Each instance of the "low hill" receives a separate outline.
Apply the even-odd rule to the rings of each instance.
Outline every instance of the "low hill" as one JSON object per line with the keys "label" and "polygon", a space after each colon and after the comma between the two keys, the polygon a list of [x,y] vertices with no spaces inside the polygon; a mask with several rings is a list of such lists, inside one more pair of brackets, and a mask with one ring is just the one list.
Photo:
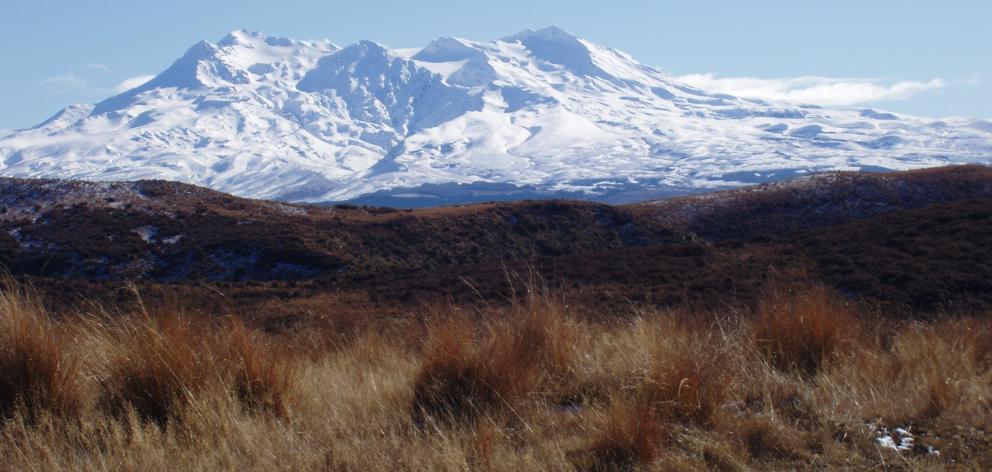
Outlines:
{"label": "low hill", "polygon": [[252,293],[256,301],[272,296],[313,297],[350,292],[365,304],[396,306],[443,297],[469,302],[480,295],[506,294],[509,274],[539,273],[547,284],[569,290],[590,304],[619,298],[634,303],[712,305],[752,302],[772,277],[805,277],[824,281],[849,297],[889,307],[920,309],[980,309],[992,306],[992,215],[992,170],[975,165],[895,173],[830,173],[744,189],[621,206],[559,200],[480,204],[419,210],[348,206],[322,207],[244,199],[193,186],[161,181],[118,183],[0,179],[0,260],[14,275],[38,278],[42,284],[86,283],[107,286],[129,281],[197,287],[208,281],[229,293]]}
{"label": "low hill", "polygon": [[895,211],[918,208],[968,199],[992,197],[992,167],[965,165],[901,172],[879,173],[851,172],[832,172],[738,189],[650,202],[636,206],[675,227],[685,228],[710,241],[736,240],[744,241],[756,238],[786,239],[797,230],[843,224]]}

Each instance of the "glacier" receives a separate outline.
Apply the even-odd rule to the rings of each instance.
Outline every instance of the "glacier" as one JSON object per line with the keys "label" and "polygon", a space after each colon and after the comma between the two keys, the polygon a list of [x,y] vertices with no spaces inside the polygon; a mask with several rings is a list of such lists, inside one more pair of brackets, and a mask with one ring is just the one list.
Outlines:
{"label": "glacier", "polygon": [[36,127],[0,133],[0,175],[111,181],[162,179],[195,184],[246,197],[305,202],[364,202],[409,206],[518,198],[565,197],[620,202],[770,181],[828,170],[895,170],[992,161],[992,122],[965,118],[928,119],[872,109],[819,107],[814,104],[775,103],[709,92],[681,83],[657,68],[643,65],[626,53],[593,43],[554,26],[485,42],[445,36],[417,49],[392,49],[367,39],[341,48],[329,41],[299,41],[239,29],[215,43],[201,41],[149,82],[95,104],[71,105]]}

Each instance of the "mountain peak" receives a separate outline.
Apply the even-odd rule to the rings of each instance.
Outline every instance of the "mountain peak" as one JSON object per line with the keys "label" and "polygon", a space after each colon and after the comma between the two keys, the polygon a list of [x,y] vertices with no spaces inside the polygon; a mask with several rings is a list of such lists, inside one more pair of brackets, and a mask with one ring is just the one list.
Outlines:
{"label": "mountain peak", "polygon": [[254,39],[265,39],[266,36],[258,32],[245,29],[238,29],[231,32],[223,38],[216,44],[219,46],[226,46],[238,44],[242,44],[242,45],[251,43]]}
{"label": "mountain peak", "polygon": [[522,42],[528,39],[536,39],[544,41],[563,42],[573,42],[581,39],[576,35],[571,33],[556,25],[552,25],[547,27],[536,30],[528,29],[513,35],[503,38],[504,41],[511,42],[520,41]]}
{"label": "mountain peak", "polygon": [[205,40],[200,40],[189,48],[179,60],[188,59],[197,60],[211,57],[217,52],[217,46]]}
{"label": "mountain peak", "polygon": [[612,76],[594,63],[592,52],[588,45],[581,39],[557,26],[551,26],[540,30],[528,30],[502,39],[502,41],[512,43],[517,42],[523,45],[535,57],[545,62],[558,65],[575,74],[583,76],[610,78]]}
{"label": "mountain peak", "polygon": [[391,53],[392,51],[386,46],[375,41],[369,40],[367,39],[363,39],[358,41],[353,45],[367,51],[379,53]]}
{"label": "mountain peak", "polygon": [[326,40],[318,41],[298,41],[290,38],[275,36],[271,36],[257,31],[242,29],[238,29],[233,31],[220,40],[217,44],[219,47],[232,46],[261,47],[291,47],[306,44],[313,46],[325,45],[326,46],[333,46],[333,44]]}
{"label": "mountain peak", "polygon": [[[393,147],[399,142],[388,135],[395,133],[403,134],[415,129],[434,126],[468,110],[482,108],[462,90],[444,83],[441,76],[417,65],[414,61],[401,56],[381,44],[367,40],[361,40],[321,59],[316,67],[308,72],[297,84],[298,90],[319,95],[330,95],[341,99],[351,118],[362,122],[375,124],[377,137],[368,137],[382,147]],[[387,137],[388,146],[381,146]]]}
{"label": "mountain peak", "polygon": [[196,89],[205,86],[198,74],[200,62],[215,58],[218,50],[217,46],[205,40],[201,40],[189,48],[184,55],[174,62],[170,67],[142,85],[106,99],[96,104],[92,112],[95,116],[124,108],[131,104],[132,99],[139,94],[146,91],[161,88]]}
{"label": "mountain peak", "polygon": [[[344,57],[363,57],[361,58],[377,57],[387,59],[391,59],[399,57],[396,53],[386,46],[372,40],[362,39],[343,48],[335,54]],[[329,55],[323,59],[330,59]]]}
{"label": "mountain peak", "polygon": [[466,41],[458,38],[450,37],[442,37],[434,40],[412,57],[414,60],[430,62],[445,62],[458,61],[481,55],[481,51],[472,46]]}
{"label": "mountain peak", "polygon": [[847,169],[902,169],[971,162],[992,163],[992,123],[978,120],[930,120],[869,110],[812,108],[739,99],[689,87],[625,55],[553,26],[486,43],[442,36],[419,50],[394,50],[367,39],[341,49],[326,41],[300,41],[236,29],[215,44],[201,40],[152,80],[94,106],[69,107],[41,126],[0,137],[0,175],[115,180],[154,178],[191,182],[249,197],[315,201],[340,201],[371,195],[454,195],[509,195],[524,189],[550,195],[618,200],[625,194],[643,197],[767,181],[826,170]]}

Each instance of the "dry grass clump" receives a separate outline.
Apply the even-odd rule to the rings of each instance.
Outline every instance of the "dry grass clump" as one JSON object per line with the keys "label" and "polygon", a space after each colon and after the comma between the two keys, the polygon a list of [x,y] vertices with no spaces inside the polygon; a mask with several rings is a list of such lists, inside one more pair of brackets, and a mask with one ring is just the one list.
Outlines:
{"label": "dry grass clump", "polygon": [[[677,314],[644,310],[637,317],[600,323],[577,319],[559,302],[548,296],[469,315],[452,311],[423,326],[409,320],[409,329],[357,331],[319,350],[306,333],[272,335],[230,318],[213,319],[169,307],[129,316],[50,319],[41,306],[18,293],[0,295],[0,367],[4,418],[0,419],[0,470],[508,470],[711,470],[882,469],[896,465],[910,469],[953,467],[981,470],[992,468],[992,375],[987,358],[989,320],[978,317],[931,322],[836,325],[837,311],[813,290],[777,300],[756,317]],[[897,428],[910,429],[919,447],[900,452],[880,447],[876,435]],[[787,342],[787,329],[803,341]]]}
{"label": "dry grass clump", "polygon": [[627,403],[617,403],[610,406],[605,415],[605,423],[598,432],[598,437],[586,448],[577,454],[576,465],[583,470],[598,471],[628,470],[635,467],[648,465],[657,460],[666,444],[670,433],[666,425],[650,412],[639,405]]}
{"label": "dry grass clump", "polygon": [[731,381],[731,368],[730,357],[726,350],[711,333],[703,332],[688,336],[669,344],[655,354],[655,363],[640,389],[641,400],[658,416],[667,420],[698,425],[710,425],[727,400],[727,391]]}
{"label": "dry grass clump", "polygon": [[502,385],[501,380],[487,363],[488,359],[476,351],[473,330],[466,322],[452,320],[439,327],[424,356],[423,365],[415,380],[414,395],[412,403],[412,415],[416,424],[421,425],[434,419],[441,421],[473,418],[482,411],[494,407],[502,397],[497,388],[508,391],[525,379],[524,375],[511,373],[507,385]]}
{"label": "dry grass clump", "polygon": [[876,361],[874,366],[864,367],[867,374],[875,373],[890,382],[888,386],[902,391],[889,399],[898,409],[881,407],[877,409],[879,416],[894,422],[915,423],[938,420],[958,409],[956,421],[963,425],[969,423],[969,418],[981,417],[980,411],[966,409],[975,407],[964,400],[969,396],[968,390],[983,387],[973,382],[983,378],[988,379],[989,369],[983,366],[971,355],[980,344],[979,340],[944,334],[946,329],[953,333],[955,322],[947,322],[934,325],[916,324],[905,327],[897,334],[887,355]]}
{"label": "dry grass clump", "polygon": [[801,457],[805,448],[798,432],[779,422],[773,420],[765,415],[739,419],[736,431],[749,455],[755,459],[764,460],[793,460]]}
{"label": "dry grass clump", "polygon": [[156,315],[139,317],[116,324],[111,331],[114,352],[108,372],[101,385],[103,392],[102,404],[113,415],[124,418],[132,409],[140,418],[164,425],[170,420],[176,419],[184,407],[194,404],[201,393],[211,386],[222,384],[223,371],[221,349],[211,327],[203,321],[172,311]]}
{"label": "dry grass clump", "polygon": [[987,370],[992,369],[992,325],[987,317],[970,316],[954,319],[939,320],[933,327],[933,333],[938,336],[946,343],[958,346],[966,361],[978,370]]}
{"label": "dry grass clump", "polygon": [[298,370],[298,364],[291,354],[282,351],[270,341],[265,339],[258,333],[254,333],[239,320],[232,320],[229,337],[229,361],[232,362],[234,391],[238,399],[251,410],[269,411],[282,418],[288,415],[295,389],[294,381]]}
{"label": "dry grass clump", "polygon": [[66,346],[70,342],[65,335],[48,316],[39,302],[25,291],[0,291],[0,416],[7,418],[19,412],[29,421],[34,422],[44,412],[65,417],[78,413],[83,401],[77,360],[68,354]]}
{"label": "dry grass clump", "polygon": [[814,375],[833,357],[851,345],[858,330],[859,322],[851,309],[843,304],[822,287],[801,289],[796,293],[771,292],[761,301],[753,329],[753,336],[760,351],[772,365],[785,371],[798,371],[810,376]]}
{"label": "dry grass clump", "polygon": [[116,417],[123,418],[133,412],[141,419],[163,425],[181,418],[186,409],[200,404],[216,392],[230,393],[242,406],[251,411],[266,411],[283,418],[288,414],[297,368],[293,353],[247,327],[240,320],[230,319],[223,323],[212,323],[203,317],[187,314],[174,307],[169,308],[149,313],[143,310],[135,316],[91,325],[90,336],[100,339],[92,346],[106,351],[104,371],[98,376],[100,395],[98,406]]}
{"label": "dry grass clump", "polygon": [[479,330],[464,318],[446,319],[437,324],[424,355],[421,368],[414,383],[414,396],[412,401],[413,419],[418,424],[472,420],[483,414],[504,410],[515,414],[513,405],[526,396],[546,392],[559,380],[568,375],[571,361],[571,329],[559,307],[553,304],[528,301],[525,307],[515,307],[507,317],[487,324]]}

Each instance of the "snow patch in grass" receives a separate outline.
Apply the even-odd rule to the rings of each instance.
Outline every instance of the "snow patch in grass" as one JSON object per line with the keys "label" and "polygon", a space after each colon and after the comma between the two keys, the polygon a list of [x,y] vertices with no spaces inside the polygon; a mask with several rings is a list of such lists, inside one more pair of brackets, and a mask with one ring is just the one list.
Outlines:
{"label": "snow patch in grass", "polygon": [[155,237],[157,236],[158,230],[157,228],[150,226],[143,226],[132,230],[132,232],[138,235],[144,242],[149,244],[154,243]]}

